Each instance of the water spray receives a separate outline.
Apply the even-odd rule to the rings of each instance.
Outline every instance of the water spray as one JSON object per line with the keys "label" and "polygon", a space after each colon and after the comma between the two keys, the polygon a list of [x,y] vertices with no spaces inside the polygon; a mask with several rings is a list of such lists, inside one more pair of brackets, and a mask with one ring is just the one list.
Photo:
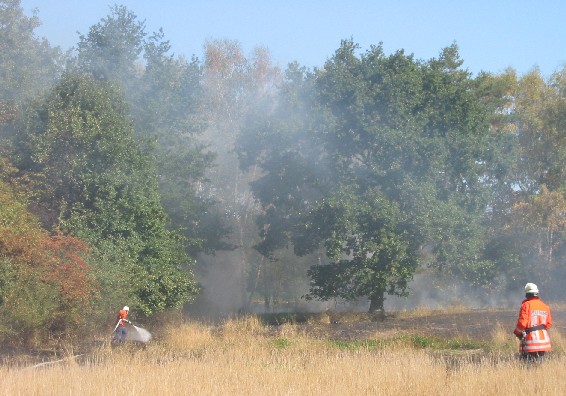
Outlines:
{"label": "water spray", "polygon": [[145,343],[151,340],[152,339],[152,335],[150,332],[143,328],[136,326],[132,324],[133,330],[128,332],[127,337],[128,340],[136,341]]}
{"label": "water spray", "polygon": [[[152,334],[147,330],[143,328],[139,327],[135,325],[130,321],[126,320],[127,323],[131,325],[132,329],[126,333],[126,340],[130,341],[134,341],[146,343],[152,339]],[[118,321],[112,333],[113,335],[116,331],[121,321]]]}

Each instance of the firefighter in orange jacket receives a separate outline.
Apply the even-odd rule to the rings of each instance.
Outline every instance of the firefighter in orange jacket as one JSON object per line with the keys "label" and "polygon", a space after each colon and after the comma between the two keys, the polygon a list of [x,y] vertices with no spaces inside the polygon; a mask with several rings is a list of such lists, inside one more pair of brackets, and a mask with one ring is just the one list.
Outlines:
{"label": "firefighter in orange jacket", "polygon": [[115,335],[114,339],[118,342],[125,342],[127,334],[126,326],[125,328],[126,323],[132,323],[127,319],[129,312],[129,306],[124,306],[119,312],[117,316],[117,320],[115,328]]}
{"label": "firefighter in orange jacket", "polygon": [[528,362],[535,361],[541,362],[545,353],[551,350],[551,343],[548,331],[552,325],[552,318],[550,308],[538,297],[539,291],[537,285],[533,283],[527,283],[525,286],[526,299],[522,302],[516,327],[514,333],[520,340],[519,352],[522,358]]}

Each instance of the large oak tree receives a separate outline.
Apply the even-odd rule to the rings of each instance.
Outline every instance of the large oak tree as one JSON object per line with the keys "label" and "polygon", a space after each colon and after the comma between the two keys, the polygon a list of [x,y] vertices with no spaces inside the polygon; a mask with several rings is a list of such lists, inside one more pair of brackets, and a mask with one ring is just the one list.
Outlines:
{"label": "large oak tree", "polygon": [[[489,201],[488,186],[482,180],[493,172],[493,164],[497,159],[497,134],[489,128],[494,111],[493,102],[481,100],[480,84],[463,69],[456,46],[445,47],[438,58],[426,62],[418,61],[401,51],[387,56],[379,45],[358,56],[358,45],[345,40],[337,51],[315,75],[309,91],[299,89],[307,80],[290,79],[282,92],[281,106],[268,115],[258,114],[256,124],[247,130],[243,141],[254,141],[253,151],[242,144],[240,151],[242,158],[260,164],[266,173],[254,185],[254,192],[264,205],[264,238],[259,247],[267,255],[291,241],[298,254],[310,253],[322,246],[330,262],[311,267],[311,297],[320,298],[370,299],[370,311],[382,310],[385,294],[406,295],[408,284],[419,263],[427,263],[446,275],[457,276],[480,286],[492,275],[493,264],[482,255],[485,243],[484,222]],[[304,102],[293,108],[298,98],[303,98]]]}

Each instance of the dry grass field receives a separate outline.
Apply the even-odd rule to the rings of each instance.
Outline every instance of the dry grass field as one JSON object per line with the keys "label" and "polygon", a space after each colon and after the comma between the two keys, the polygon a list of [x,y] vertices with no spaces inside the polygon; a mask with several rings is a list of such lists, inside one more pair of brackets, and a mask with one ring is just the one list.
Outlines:
{"label": "dry grass field", "polygon": [[[86,351],[68,351],[64,354],[42,363],[24,359],[4,359],[0,368],[0,394],[7,395],[330,395],[558,395],[566,393],[566,376],[562,375],[566,362],[566,342],[558,325],[552,332],[554,351],[541,366],[528,368],[520,364],[516,358],[517,342],[511,334],[515,315],[512,311],[458,309],[450,311],[419,310],[392,315],[382,322],[374,321],[369,316],[325,313],[299,319],[291,317],[271,318],[279,324],[269,324],[255,316],[235,318],[216,324],[189,321],[168,325],[158,331],[155,339],[145,345],[128,344],[114,349],[105,341]],[[479,317],[492,324],[488,326],[483,322],[478,323]],[[554,315],[561,318],[561,311]]]}

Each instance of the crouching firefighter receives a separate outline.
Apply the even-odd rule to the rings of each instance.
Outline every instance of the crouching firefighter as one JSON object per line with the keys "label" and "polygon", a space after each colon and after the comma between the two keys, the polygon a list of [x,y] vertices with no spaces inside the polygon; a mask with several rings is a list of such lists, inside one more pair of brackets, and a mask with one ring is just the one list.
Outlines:
{"label": "crouching firefighter", "polygon": [[536,363],[541,363],[546,352],[551,350],[551,342],[548,331],[552,325],[552,318],[550,308],[538,297],[539,291],[537,285],[533,283],[526,283],[525,288],[526,297],[522,302],[516,327],[514,331],[515,336],[520,340],[519,352],[521,359],[527,362],[527,364]]}
{"label": "crouching firefighter", "polygon": [[116,318],[117,321],[114,330],[115,333],[113,341],[118,342],[123,342],[126,340],[127,332],[126,327],[126,323],[132,323],[127,319],[129,312],[129,306],[124,306],[119,312]]}

